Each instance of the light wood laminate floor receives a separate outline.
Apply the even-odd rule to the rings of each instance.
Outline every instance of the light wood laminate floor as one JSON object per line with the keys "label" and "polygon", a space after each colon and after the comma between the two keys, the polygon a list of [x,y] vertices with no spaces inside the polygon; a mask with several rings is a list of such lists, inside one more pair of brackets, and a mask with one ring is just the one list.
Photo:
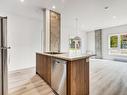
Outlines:
{"label": "light wood laminate floor", "polygon": [[[99,60],[91,59],[90,62],[90,95],[127,95],[127,63],[119,62],[104,60]],[[9,72],[9,95],[54,95],[54,94],[50,88],[39,76],[35,74],[35,69],[33,68],[28,68],[30,69],[18,70],[20,71]]]}
{"label": "light wood laminate floor", "polygon": [[8,83],[9,89],[9,95],[55,95],[52,91],[50,87],[37,75],[35,73],[35,68],[30,68],[28,69],[20,70],[12,72],[9,72],[9,76],[8,80],[9,84]]}
{"label": "light wood laminate floor", "polygon": [[112,61],[106,60],[101,60],[97,59],[99,60],[92,59],[90,62],[90,95],[127,95],[127,63],[121,62]]}

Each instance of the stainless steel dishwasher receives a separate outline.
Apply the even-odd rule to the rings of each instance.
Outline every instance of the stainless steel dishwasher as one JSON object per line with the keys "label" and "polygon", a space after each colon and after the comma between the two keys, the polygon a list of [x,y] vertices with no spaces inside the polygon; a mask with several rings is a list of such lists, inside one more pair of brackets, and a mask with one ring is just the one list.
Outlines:
{"label": "stainless steel dishwasher", "polygon": [[51,85],[53,89],[58,93],[56,94],[62,95],[66,95],[66,69],[67,65],[66,67],[66,61],[58,59],[55,59],[54,57],[51,69]]}

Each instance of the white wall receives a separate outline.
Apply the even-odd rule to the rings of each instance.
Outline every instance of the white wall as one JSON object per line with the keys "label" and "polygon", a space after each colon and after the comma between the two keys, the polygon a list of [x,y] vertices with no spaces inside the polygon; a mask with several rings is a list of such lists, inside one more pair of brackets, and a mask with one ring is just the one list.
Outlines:
{"label": "white wall", "polygon": [[109,45],[108,40],[108,36],[112,34],[118,34],[123,33],[127,33],[127,25],[123,25],[121,26],[115,27],[104,29],[102,31],[102,49],[103,53],[102,51],[103,55],[104,60],[105,59],[108,59],[117,60],[115,59],[120,60],[126,60],[127,62],[127,60],[126,56],[119,56],[109,55],[109,50],[108,52],[109,46],[108,48]]}
{"label": "white wall", "polygon": [[95,54],[95,32],[93,31],[89,31],[91,32],[87,32],[87,52],[94,54]]}
{"label": "white wall", "polygon": [[9,53],[10,57],[9,71],[10,70],[15,70],[20,69],[27,68],[35,66],[35,62],[37,61],[35,61],[36,55],[35,57],[35,52],[41,50],[41,37],[42,25],[41,21],[38,20],[25,17],[13,15],[9,15],[8,18],[8,45],[11,46],[11,49]]}

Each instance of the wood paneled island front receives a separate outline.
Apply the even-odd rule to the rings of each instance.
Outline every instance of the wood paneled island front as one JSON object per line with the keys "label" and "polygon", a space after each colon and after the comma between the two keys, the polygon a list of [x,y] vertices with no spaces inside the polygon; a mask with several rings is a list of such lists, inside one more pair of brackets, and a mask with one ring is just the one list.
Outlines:
{"label": "wood paneled island front", "polygon": [[[91,55],[83,54],[81,55],[71,56],[68,54],[57,54],[41,53],[36,53],[36,73],[47,82],[50,86],[52,89],[51,81],[52,83],[51,79],[52,73],[51,67],[52,68],[53,61],[55,58],[58,59],[66,61],[66,93],[63,94],[66,95],[89,95],[89,57],[93,56]],[[56,79],[57,81],[57,76]],[[55,89],[54,90],[55,92]]]}

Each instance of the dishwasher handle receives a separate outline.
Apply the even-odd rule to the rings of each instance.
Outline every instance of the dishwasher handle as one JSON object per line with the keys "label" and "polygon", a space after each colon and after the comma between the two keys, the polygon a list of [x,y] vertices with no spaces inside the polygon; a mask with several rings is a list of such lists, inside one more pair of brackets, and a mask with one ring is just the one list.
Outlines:
{"label": "dishwasher handle", "polygon": [[56,61],[55,60],[55,64],[60,64],[62,62]]}
{"label": "dishwasher handle", "polygon": [[67,62],[65,60],[57,59],[56,59],[53,61],[57,64],[65,64]]}

